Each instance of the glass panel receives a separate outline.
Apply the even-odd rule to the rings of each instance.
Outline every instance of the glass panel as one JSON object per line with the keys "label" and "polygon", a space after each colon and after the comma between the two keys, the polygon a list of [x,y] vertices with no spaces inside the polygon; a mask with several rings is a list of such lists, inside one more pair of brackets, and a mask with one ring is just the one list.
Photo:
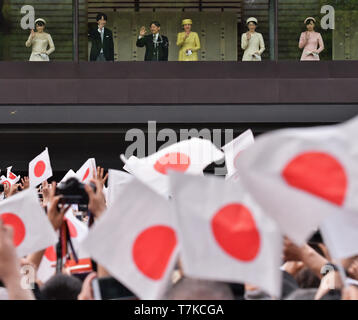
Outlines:
{"label": "glass panel", "polygon": [[[279,59],[294,60],[304,59],[337,60],[358,60],[358,4],[357,0],[279,0],[278,14],[279,52]],[[311,32],[307,32],[308,28],[304,22],[307,17],[312,17],[317,21],[314,25],[314,31],[318,32],[321,36],[324,44],[324,50],[319,53],[318,57],[313,51],[319,48],[319,36]],[[302,49],[297,45],[302,34]]]}
{"label": "glass panel", "polygon": [[[200,61],[236,61],[242,59],[243,53],[241,46],[241,34],[247,31],[245,22],[248,17],[256,16],[260,23],[257,31],[262,33],[267,48],[263,54],[263,59],[269,59],[269,45],[268,0],[184,0],[180,1],[162,0],[151,1],[147,0],[88,0],[87,4],[88,28],[90,34],[94,37],[99,36],[94,32],[98,29],[96,17],[99,12],[105,13],[108,19],[106,26],[113,32],[114,48],[114,61],[144,61],[145,48],[136,46],[141,27],[146,26],[146,36],[150,34],[149,23],[154,20],[160,21],[160,34],[165,35],[169,41],[168,61],[175,61],[196,58]],[[178,33],[183,32],[182,19],[192,19],[192,31],[197,33],[202,48],[192,55],[186,50],[193,48],[177,46]],[[90,60],[90,54],[93,40],[89,39],[86,53],[81,52],[81,59],[87,55],[86,60]],[[95,49],[92,59],[97,59],[99,49]],[[100,46],[97,38],[95,46]],[[195,41],[189,38],[191,42],[195,45]]]}
{"label": "glass panel", "polygon": [[[72,0],[0,0],[0,60],[15,61],[28,61],[31,55],[33,60],[47,60],[46,55],[40,55],[47,52],[50,60],[59,61],[72,60],[73,54],[73,21]],[[37,32],[33,39],[28,42],[28,48],[25,44],[29,37],[31,29],[34,28],[34,20],[38,18],[43,18],[46,23],[44,31],[41,35]],[[53,53],[50,46],[51,41],[46,32],[50,35],[55,47],[55,51]]]}

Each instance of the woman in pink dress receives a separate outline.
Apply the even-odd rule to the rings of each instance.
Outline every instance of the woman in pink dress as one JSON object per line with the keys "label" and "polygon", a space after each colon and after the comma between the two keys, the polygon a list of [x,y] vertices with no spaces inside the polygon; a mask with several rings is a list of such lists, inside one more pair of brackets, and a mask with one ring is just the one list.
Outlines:
{"label": "woman in pink dress", "polygon": [[324,45],[322,37],[320,33],[314,31],[316,20],[312,17],[307,17],[304,22],[306,25],[307,31],[301,33],[299,44],[299,48],[303,50],[301,57],[301,61],[316,61],[320,60],[319,55],[324,49]]}

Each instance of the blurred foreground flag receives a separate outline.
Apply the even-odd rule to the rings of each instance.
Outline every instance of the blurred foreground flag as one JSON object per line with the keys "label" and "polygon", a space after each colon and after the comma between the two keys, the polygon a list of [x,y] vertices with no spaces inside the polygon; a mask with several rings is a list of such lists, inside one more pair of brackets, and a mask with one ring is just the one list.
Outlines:
{"label": "blurred foreground flag", "polygon": [[265,211],[277,220],[283,232],[297,244],[302,244],[324,219],[338,212],[337,208],[346,208],[354,211],[358,210],[358,147],[356,140],[358,133],[358,117],[344,124],[300,129],[285,129],[265,134],[255,140],[255,144],[243,153],[237,161],[240,176],[243,182]]}
{"label": "blurred foreground flag", "polygon": [[96,172],[96,162],[94,158],[89,158],[81,167],[76,173],[77,176],[80,182],[85,183],[89,183],[92,178],[95,178]]}
{"label": "blurred foreground flag", "polygon": [[65,174],[65,175],[60,182],[60,183],[64,183],[65,182],[69,179],[72,178],[77,178],[78,180],[78,177],[76,173],[71,169]]}
{"label": "blurred foreground flag", "polygon": [[39,202],[37,192],[37,191],[31,188],[12,196],[5,201],[0,202],[0,218],[4,224],[12,226],[13,230],[13,240],[19,257],[44,249],[49,246],[55,244],[57,241],[56,233],[53,228]]}
{"label": "blurred foreground flag", "polygon": [[234,173],[237,172],[237,167],[236,162],[238,158],[241,154],[241,152],[250,146],[254,143],[254,137],[252,131],[249,129],[243,133],[233,140],[222,147],[225,155],[225,163],[227,168],[227,172],[226,179],[228,179],[233,176]]}
{"label": "blurred foreground flag", "polygon": [[171,145],[145,158],[139,159],[133,156],[128,159],[124,168],[135,176],[141,181],[162,195],[168,195],[169,189],[169,182],[167,174],[168,169],[195,175],[202,175],[204,170],[210,163],[215,162],[223,158],[224,155],[210,140],[197,138],[192,138]]}
{"label": "blurred foreground flag", "polygon": [[47,147],[43,152],[33,159],[29,164],[29,177],[30,185],[31,187],[35,187],[52,176],[52,170],[48,151]]}
{"label": "blurred foreground flag", "polygon": [[171,208],[168,201],[137,180],[135,179],[127,184],[120,197],[116,198],[114,202],[89,232],[88,236],[82,243],[83,248],[114,277],[134,293],[141,299],[159,299],[165,291],[175,264],[177,248],[177,239],[176,232],[173,226]]}
{"label": "blurred foreground flag", "polygon": [[330,254],[333,259],[343,259],[358,255],[358,213],[344,210],[340,210],[342,211],[332,215],[328,218],[324,220],[320,227],[320,229],[324,242],[328,249]]}
{"label": "blurred foreground flag", "polygon": [[276,223],[269,217],[264,215],[261,209],[239,183],[230,183],[216,177],[198,177],[171,172],[169,175],[175,210],[180,247],[180,256],[184,272],[189,277],[230,282],[249,283],[259,287],[266,292],[280,298],[281,282],[281,274],[280,270],[282,249],[282,236]]}

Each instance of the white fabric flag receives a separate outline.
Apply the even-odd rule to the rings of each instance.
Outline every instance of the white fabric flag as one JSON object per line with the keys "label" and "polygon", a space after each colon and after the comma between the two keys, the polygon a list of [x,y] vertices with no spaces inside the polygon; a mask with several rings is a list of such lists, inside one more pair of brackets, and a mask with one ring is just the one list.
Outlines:
{"label": "white fabric flag", "polygon": [[254,143],[254,137],[252,131],[249,129],[243,133],[233,140],[222,147],[225,155],[225,163],[227,168],[227,172],[226,179],[231,178],[237,171],[237,166],[236,162],[242,151],[246,149]]}
{"label": "white fabric flag", "polygon": [[120,170],[110,169],[108,171],[108,179],[107,202],[107,207],[110,207],[114,201],[116,197],[125,187],[127,183],[134,179],[133,175],[131,175],[126,172]]}
{"label": "white fabric flag", "polygon": [[169,169],[190,174],[199,175],[203,175],[203,171],[210,163],[215,162],[223,158],[224,154],[210,141],[206,139],[193,138],[170,145],[147,157],[139,159],[133,156],[128,159],[124,168],[134,175],[138,179],[162,195],[168,196],[169,192],[169,180],[167,174]]}
{"label": "white fabric flag", "polygon": [[69,179],[72,178],[77,178],[78,180],[78,177],[76,173],[71,169],[70,169],[61,180],[60,183],[64,183],[65,182]]}
{"label": "white fabric flag", "polygon": [[168,201],[137,180],[135,179],[127,184],[120,197],[116,198],[113,204],[90,230],[88,236],[82,243],[83,248],[114,277],[141,299],[159,299],[164,293],[171,278],[171,274],[175,264],[177,253],[177,241],[176,232],[173,225],[171,208]]}
{"label": "white fabric flag", "polygon": [[79,181],[86,184],[90,182],[91,179],[96,177],[96,163],[95,158],[89,158],[81,167],[76,173],[77,177],[78,177]]}
{"label": "white fabric flag", "polygon": [[[84,251],[80,246],[81,241],[87,236],[88,232],[88,228],[86,224],[80,221],[75,217],[71,207],[65,214],[65,220],[67,220],[71,240],[78,259],[88,258],[89,254]],[[55,274],[56,270],[56,265],[57,257],[55,244],[46,248],[43,258],[41,261],[37,274],[37,278],[43,283],[47,281],[51,277]],[[65,259],[63,259],[63,264],[65,264]],[[58,234],[57,239],[58,241]]]}
{"label": "white fabric flag", "polygon": [[265,210],[269,214],[276,219],[285,234],[298,244],[303,244],[324,219],[337,212],[337,208],[343,208],[354,211],[358,211],[358,165],[358,146],[355,138],[358,134],[358,118],[344,124],[298,129],[284,129],[262,135],[255,140],[255,144],[243,153],[237,161],[242,181]]}
{"label": "white fabric flag", "polygon": [[11,184],[15,184],[19,181],[21,177],[20,175],[16,176],[16,174],[15,174],[11,171],[12,167],[13,166],[11,166],[7,168],[7,178],[10,182]]}
{"label": "white fabric flag", "polygon": [[265,215],[260,207],[239,183],[231,183],[216,177],[200,177],[171,172],[170,179],[176,216],[176,220],[180,247],[180,256],[184,273],[190,277],[229,282],[249,283],[258,286],[266,292],[276,297],[280,297],[281,285],[281,274],[282,236],[276,223],[270,217]]}
{"label": "white fabric flag", "polygon": [[48,148],[46,148],[43,152],[34,158],[29,164],[29,177],[30,185],[31,187],[35,187],[52,176],[52,171],[49,154],[48,152]]}
{"label": "white fabric flag", "polygon": [[19,257],[41,250],[57,242],[57,238],[56,233],[53,228],[39,202],[36,190],[31,188],[12,196],[5,201],[0,202],[0,217],[4,223],[12,226],[14,230],[13,240]]}
{"label": "white fabric flag", "polygon": [[331,215],[329,218],[324,220],[320,227],[320,231],[327,247],[332,258],[337,259],[343,259],[358,255],[358,216],[357,212],[350,212],[342,210],[336,214]]}

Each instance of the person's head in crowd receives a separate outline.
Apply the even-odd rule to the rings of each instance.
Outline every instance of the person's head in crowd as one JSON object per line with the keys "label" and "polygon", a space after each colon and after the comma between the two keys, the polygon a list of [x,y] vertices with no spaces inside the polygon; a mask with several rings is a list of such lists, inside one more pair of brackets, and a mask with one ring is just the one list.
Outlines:
{"label": "person's head in crowd", "polygon": [[42,299],[47,300],[76,300],[82,288],[82,282],[76,277],[63,274],[56,274],[47,281],[41,288],[41,295]]}
{"label": "person's head in crowd", "polygon": [[315,275],[315,273],[310,269],[306,267],[302,268],[297,274],[295,278],[299,287],[300,288],[304,289],[313,288],[318,288],[320,285],[321,279]]}
{"label": "person's head in crowd", "polygon": [[157,21],[152,21],[149,26],[150,28],[150,30],[152,34],[156,34],[160,32],[160,23]]}
{"label": "person's head in crowd", "polygon": [[98,26],[101,30],[106,25],[107,21],[107,15],[104,13],[98,13],[96,17],[96,20],[98,24]]}
{"label": "person's head in crowd", "polygon": [[184,19],[182,22],[182,24],[183,28],[186,33],[190,33],[192,25],[192,20],[190,19]]}
{"label": "person's head in crowd", "polygon": [[331,289],[318,300],[341,300],[342,296],[342,293],[340,289]]}
{"label": "person's head in crowd", "polygon": [[285,300],[314,300],[317,290],[316,288],[299,288],[294,291],[289,295],[287,296]]}
{"label": "person's head in crowd", "polygon": [[315,18],[311,17],[309,17],[305,19],[304,23],[306,26],[307,31],[314,31],[316,21]]}
{"label": "person's head in crowd", "polygon": [[272,300],[274,299],[270,295],[260,288],[250,284],[246,283],[245,284],[245,288],[244,299],[247,300]]}
{"label": "person's head in crowd", "polygon": [[255,32],[255,31],[257,27],[258,21],[255,17],[251,17],[247,19],[246,23],[247,27],[250,32]]}
{"label": "person's head in crowd", "polygon": [[227,283],[212,281],[195,279],[184,277],[171,287],[166,293],[164,297],[165,300],[234,300],[234,296],[232,291]]}
{"label": "person's head in crowd", "polygon": [[39,18],[35,20],[35,25],[36,31],[40,33],[44,32],[45,27],[46,23],[45,19]]}

